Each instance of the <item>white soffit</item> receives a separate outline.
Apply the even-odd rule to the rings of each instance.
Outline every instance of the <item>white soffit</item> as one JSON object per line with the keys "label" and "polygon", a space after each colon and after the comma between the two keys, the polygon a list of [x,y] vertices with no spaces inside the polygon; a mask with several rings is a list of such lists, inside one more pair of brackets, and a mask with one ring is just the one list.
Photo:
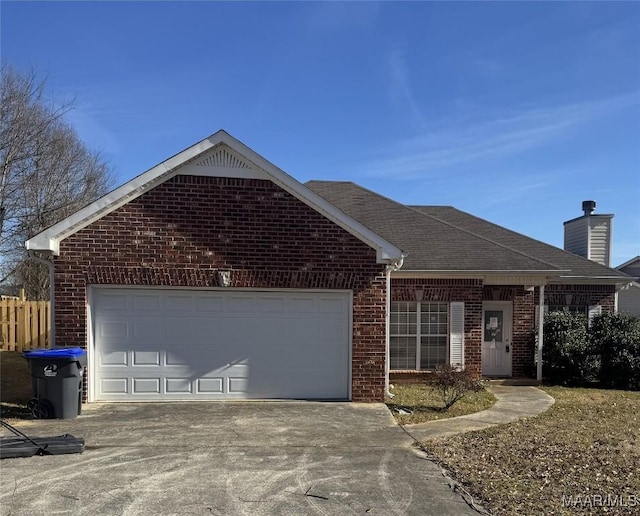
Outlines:
{"label": "white soffit", "polygon": [[377,251],[378,263],[402,259],[402,251],[340,210],[221,129],[208,138],[188,148],[140,175],[25,242],[27,250],[49,251],[58,256],[60,241],[131,201],[176,175],[195,175],[269,180],[329,219]]}

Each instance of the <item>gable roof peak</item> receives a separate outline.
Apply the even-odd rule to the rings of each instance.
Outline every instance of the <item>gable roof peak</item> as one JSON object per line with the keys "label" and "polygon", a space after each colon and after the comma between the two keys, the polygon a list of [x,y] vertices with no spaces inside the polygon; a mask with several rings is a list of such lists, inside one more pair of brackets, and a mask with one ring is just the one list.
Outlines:
{"label": "gable roof peak", "polygon": [[58,255],[60,242],[69,236],[140,196],[162,183],[179,174],[258,179],[269,180],[293,196],[376,250],[379,263],[385,263],[400,260],[404,254],[400,249],[308,188],[222,129],[209,136],[139,175],[85,207],[26,241],[25,245],[28,250],[43,251]]}

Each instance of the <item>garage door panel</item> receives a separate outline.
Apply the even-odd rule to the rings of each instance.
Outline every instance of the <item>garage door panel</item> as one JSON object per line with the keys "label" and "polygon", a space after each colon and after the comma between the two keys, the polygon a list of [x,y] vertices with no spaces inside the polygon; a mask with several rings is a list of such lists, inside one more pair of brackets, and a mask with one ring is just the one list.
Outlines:
{"label": "garage door panel", "polygon": [[117,321],[119,320],[109,321],[108,320],[101,323],[98,329],[98,332],[101,338],[106,339],[114,339],[117,341],[121,341],[129,336],[130,329],[128,323],[125,321]]}
{"label": "garage door panel", "polygon": [[288,312],[291,314],[314,314],[316,310],[315,311],[316,300],[303,297],[291,297],[288,304],[289,305]]}
{"label": "garage door panel", "polygon": [[133,343],[133,340],[141,345],[148,342],[150,344],[159,341],[164,329],[162,323],[162,319],[158,316],[153,317],[137,315],[129,324],[131,329],[129,333],[129,341]]}
{"label": "garage door panel", "polygon": [[283,296],[273,297],[262,297],[260,300],[260,304],[259,309],[261,313],[266,314],[281,314],[285,312],[286,300]]}
{"label": "garage door panel", "polygon": [[165,392],[168,394],[190,394],[192,391],[192,381],[188,378],[165,378]]}
{"label": "garage door panel", "polygon": [[248,385],[248,379],[243,377],[228,377],[228,392],[231,394],[249,394],[247,389]]}
{"label": "garage door panel", "polygon": [[129,310],[128,304],[132,298],[124,293],[118,293],[116,290],[111,292],[104,292],[94,306],[102,313],[109,312],[120,312]]}
{"label": "garage door panel", "polygon": [[219,395],[224,393],[224,377],[209,377],[205,378],[201,378],[197,379],[195,383],[196,387],[196,394],[211,395]]}
{"label": "garage door panel", "polygon": [[212,314],[222,312],[224,308],[224,300],[222,296],[203,296],[201,297],[197,297],[195,310],[198,312],[203,312],[207,314]]}
{"label": "garage door panel", "polygon": [[339,317],[345,310],[345,303],[343,299],[330,299],[324,298],[318,300],[318,312],[325,314],[334,314]]}
{"label": "garage door panel", "polygon": [[191,313],[193,310],[193,296],[187,295],[172,295],[167,295],[164,299],[164,309],[174,312],[184,312]]}
{"label": "garage door panel", "polygon": [[157,312],[160,310],[161,302],[159,293],[152,293],[148,294],[134,294],[132,298],[132,309],[135,311],[144,311],[148,312],[150,311]]}
{"label": "garage door panel", "polygon": [[131,288],[127,289],[96,288],[93,297],[95,364],[94,398],[101,400],[221,399],[270,398],[349,398],[350,341],[349,296],[344,292],[210,291]]}
{"label": "garage door panel", "polygon": [[100,393],[106,396],[124,396],[128,395],[129,391],[128,384],[128,378],[101,378],[99,381],[99,389]]}
{"label": "garage door panel", "polygon": [[128,352],[124,351],[114,351],[108,352],[102,351],[98,353],[99,363],[102,367],[115,366],[125,366],[129,365]]}
{"label": "garage door panel", "polygon": [[158,376],[154,378],[133,378],[133,394],[141,394],[145,395],[150,394],[159,394],[162,392],[160,390],[161,380]]}
{"label": "garage door panel", "polygon": [[134,366],[161,366],[161,353],[157,351],[133,351],[132,353],[133,357],[132,364]]}
{"label": "garage door panel", "polygon": [[242,314],[242,315],[255,313],[256,309],[256,299],[252,296],[238,296],[232,295],[227,298],[227,311],[230,316],[234,316],[236,314]]}

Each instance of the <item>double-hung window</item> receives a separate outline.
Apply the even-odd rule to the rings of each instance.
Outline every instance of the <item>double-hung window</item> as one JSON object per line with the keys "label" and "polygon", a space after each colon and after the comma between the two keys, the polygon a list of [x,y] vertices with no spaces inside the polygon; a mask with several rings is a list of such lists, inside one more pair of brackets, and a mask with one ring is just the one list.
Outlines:
{"label": "double-hung window", "polygon": [[390,368],[398,370],[426,370],[433,369],[437,366],[448,362],[449,326],[449,303],[431,302],[393,302],[391,306],[390,319]]}

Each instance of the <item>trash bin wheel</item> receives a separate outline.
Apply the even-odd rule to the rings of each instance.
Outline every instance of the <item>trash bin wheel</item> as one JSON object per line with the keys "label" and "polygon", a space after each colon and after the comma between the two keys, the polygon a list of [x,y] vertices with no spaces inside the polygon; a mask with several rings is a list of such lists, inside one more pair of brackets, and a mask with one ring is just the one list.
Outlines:
{"label": "trash bin wheel", "polygon": [[27,407],[35,419],[46,419],[50,417],[53,413],[52,406],[48,401],[35,398],[28,400]]}

